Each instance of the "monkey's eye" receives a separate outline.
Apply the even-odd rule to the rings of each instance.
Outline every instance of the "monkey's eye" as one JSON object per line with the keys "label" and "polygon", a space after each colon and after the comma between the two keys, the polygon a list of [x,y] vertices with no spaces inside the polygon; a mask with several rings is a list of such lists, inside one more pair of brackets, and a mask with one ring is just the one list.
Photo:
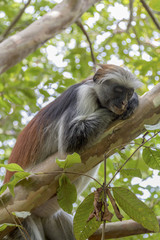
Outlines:
{"label": "monkey's eye", "polygon": [[134,90],[132,88],[128,93],[128,98],[131,98],[134,92]]}
{"label": "monkey's eye", "polygon": [[124,90],[120,87],[115,87],[114,90],[116,93],[122,93],[123,91]]}

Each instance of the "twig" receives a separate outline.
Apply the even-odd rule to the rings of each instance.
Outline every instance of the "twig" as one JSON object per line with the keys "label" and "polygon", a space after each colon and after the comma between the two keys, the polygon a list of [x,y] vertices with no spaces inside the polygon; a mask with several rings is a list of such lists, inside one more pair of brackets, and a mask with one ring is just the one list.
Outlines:
{"label": "twig", "polygon": [[[19,225],[23,226],[22,227],[22,229],[24,232],[22,235],[25,237],[26,240],[28,240],[28,239],[31,240],[31,238],[29,234],[26,229],[25,227],[24,229],[24,227],[21,223],[21,222],[18,217],[16,218],[19,223]],[[26,234],[26,236],[29,238],[27,239],[26,238],[24,235],[25,232]]]}
{"label": "twig", "polygon": [[158,131],[158,132],[154,134],[154,135],[144,142],[139,145],[139,146],[130,156],[124,163],[116,172],[112,178],[111,178],[106,187],[108,187],[113,180],[116,176],[126,164],[132,157],[145,143],[149,142],[149,141],[160,133],[160,131]]}
{"label": "twig", "polygon": [[91,176],[83,173],[75,172],[66,171],[60,170],[55,170],[52,172],[50,172],[46,173],[48,172],[44,172],[32,173],[35,175],[41,175],[46,174],[47,175],[52,174],[56,172],[61,173],[73,174],[80,175],[87,177],[95,181],[102,187],[102,185],[98,180]]}
{"label": "twig", "polygon": [[131,28],[131,23],[133,19],[133,4],[134,0],[130,0],[129,3],[130,16],[127,26],[127,30],[126,30],[128,33],[130,26]]}
{"label": "twig", "polygon": [[135,27],[132,26],[132,29],[136,37],[137,42],[139,46],[141,45],[145,45],[149,46],[153,48],[156,48],[156,44],[155,46],[153,43],[151,43],[150,39],[144,39],[143,43],[141,40],[140,42],[140,38],[139,40],[138,35],[136,31]]}
{"label": "twig", "polygon": [[[19,225],[23,225],[20,223],[18,226],[18,224],[15,218],[9,211],[6,207],[2,199],[0,197],[0,200],[4,208],[7,212],[15,224],[18,228],[21,233],[21,234],[25,240],[27,240],[27,239],[24,234],[23,230],[19,227]],[[25,231],[26,231],[26,230],[25,229]],[[29,237],[29,239],[30,239],[30,238]]]}
{"label": "twig", "polygon": [[86,37],[89,44],[89,46],[90,48],[92,61],[94,65],[93,68],[95,72],[96,70],[96,62],[93,50],[91,41],[90,40],[89,36],[85,29],[84,28],[84,27],[79,19],[77,22],[76,20],[76,23],[80,28]]}
{"label": "twig", "polygon": [[152,10],[150,8],[146,3],[145,0],[140,0],[140,2],[141,2],[143,6],[146,10],[152,19],[154,23],[158,29],[159,31],[160,29],[160,25],[158,21],[153,14]]}
{"label": "twig", "polygon": [[25,10],[28,6],[30,4],[31,0],[28,0],[28,1],[24,6],[19,12],[18,14],[13,20],[10,25],[5,31],[0,38],[0,42],[2,42],[10,32],[10,31],[17,22],[18,22]]}
{"label": "twig", "polygon": [[[104,154],[104,181],[103,185],[104,197],[104,212],[105,214],[106,200],[106,165],[107,159],[106,158],[106,154]],[[104,240],[105,238],[105,226],[106,222],[104,219],[103,224],[102,231],[102,235],[101,240]]]}
{"label": "twig", "polygon": [[138,35],[135,28],[133,26],[132,29],[135,35],[137,42],[139,46],[142,44],[140,40],[139,39]]}
{"label": "twig", "polygon": [[147,131],[146,131],[142,138],[142,143],[146,142],[145,141],[145,137],[150,133]]}

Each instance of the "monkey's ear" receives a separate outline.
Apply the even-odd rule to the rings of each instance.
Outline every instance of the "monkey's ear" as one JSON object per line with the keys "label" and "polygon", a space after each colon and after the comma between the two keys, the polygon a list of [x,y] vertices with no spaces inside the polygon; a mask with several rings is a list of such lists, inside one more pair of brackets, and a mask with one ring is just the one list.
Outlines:
{"label": "monkey's ear", "polygon": [[103,67],[102,65],[104,64],[96,64],[96,72],[100,69],[104,68]]}
{"label": "monkey's ear", "polygon": [[93,77],[93,81],[96,83],[98,83],[101,76],[101,74],[97,71]]}
{"label": "monkey's ear", "polygon": [[97,74],[95,72],[95,75],[93,77],[93,81],[96,82],[97,82]]}
{"label": "monkey's ear", "polygon": [[93,77],[93,81],[97,83],[100,83],[100,79],[102,78],[104,72],[103,69],[102,64],[97,64],[96,67],[96,72],[94,76]]}

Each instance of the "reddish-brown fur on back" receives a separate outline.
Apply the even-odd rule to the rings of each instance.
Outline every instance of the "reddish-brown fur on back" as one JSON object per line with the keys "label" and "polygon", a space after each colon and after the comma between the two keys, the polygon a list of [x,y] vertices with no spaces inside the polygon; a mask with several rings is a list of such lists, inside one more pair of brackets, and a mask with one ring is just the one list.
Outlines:
{"label": "reddish-brown fur on back", "polygon": [[[9,158],[8,163],[15,163],[19,164],[23,169],[27,168],[30,164],[34,164],[35,160],[36,161],[38,150],[40,147],[40,141],[38,141],[38,135],[40,135],[40,131],[41,131],[40,127],[38,127],[36,122],[37,120],[35,117],[24,129],[19,135],[16,143]],[[4,182],[8,182],[14,173],[12,172],[7,171]]]}
{"label": "reddish-brown fur on back", "polygon": [[[42,161],[49,155],[55,153],[51,151],[43,153],[44,149],[44,145],[49,134],[53,134],[47,131],[48,127],[53,123],[57,124],[60,119],[62,115],[71,103],[75,104],[76,100],[76,90],[79,86],[83,84],[83,83],[76,84],[71,87],[52,102],[45,107],[41,109],[38,113],[24,129],[20,134],[9,158],[8,163],[15,163],[19,164],[22,168],[26,169],[27,167],[37,163],[37,162]],[[4,182],[8,182],[13,174],[13,172],[7,171]],[[50,141],[46,144],[55,145],[54,141]],[[51,131],[55,131],[52,128]],[[56,147],[54,150],[57,151]],[[42,160],[42,155],[44,156]]]}

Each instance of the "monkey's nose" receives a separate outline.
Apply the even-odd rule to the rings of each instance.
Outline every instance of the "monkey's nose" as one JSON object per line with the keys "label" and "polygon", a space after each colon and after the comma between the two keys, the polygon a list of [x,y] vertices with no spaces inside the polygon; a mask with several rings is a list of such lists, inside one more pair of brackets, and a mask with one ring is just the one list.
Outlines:
{"label": "monkey's nose", "polygon": [[125,109],[127,104],[126,101],[122,101],[122,109]]}

